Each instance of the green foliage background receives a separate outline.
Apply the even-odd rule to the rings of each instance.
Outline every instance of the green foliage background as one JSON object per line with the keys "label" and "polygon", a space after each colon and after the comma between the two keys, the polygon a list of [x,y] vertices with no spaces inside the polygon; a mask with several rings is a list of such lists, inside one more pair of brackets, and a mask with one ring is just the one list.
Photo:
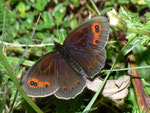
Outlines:
{"label": "green foliage background", "polygon": [[[53,42],[56,40],[60,43],[64,43],[63,42],[69,32],[71,31],[90,16],[97,16],[96,12],[89,1],[83,0],[82,1],[76,0],[65,0],[67,1],[59,0],[0,0],[0,40],[5,42],[4,43],[3,49],[9,63],[14,71],[14,72],[19,81],[20,79],[20,75],[25,72],[25,67],[30,66],[40,57],[46,53],[52,51],[54,46]],[[150,52],[149,48],[150,44],[150,0],[108,0],[104,1],[96,1],[95,3],[102,15],[107,15],[107,12],[115,8],[119,16],[121,26],[117,27],[115,26],[111,26],[111,32],[110,36],[109,41],[106,48],[107,50],[107,59],[105,69],[109,69],[116,58],[121,49],[122,48],[118,39],[121,33],[125,33],[126,39],[131,40],[135,39],[135,41],[139,40],[137,44],[133,43],[134,49],[133,47],[132,52],[135,56],[137,65],[140,66],[150,66]],[[83,93],[73,100],[60,100],[52,96],[38,99],[34,100],[41,110],[48,113],[68,113],[81,112],[86,106],[91,99],[93,94],[90,90],[85,89]],[[131,82],[129,89],[129,94],[126,98],[116,102],[105,98],[100,95],[97,100],[96,103],[97,110],[92,111],[95,112],[112,112],[116,113],[123,112],[135,112],[142,111],[138,107],[133,87]],[[4,65],[0,62],[0,91],[3,93],[0,93],[0,109],[8,113],[11,108],[16,92],[16,88],[5,71]],[[26,112],[33,113],[35,112],[24,100],[19,93],[15,102],[13,109],[14,112]],[[37,26],[33,39],[30,44],[34,46],[28,48],[19,71],[15,70],[20,58],[24,51],[25,47],[28,42],[30,38],[34,28],[38,17],[40,13],[42,14],[38,25]],[[147,94],[150,95],[150,69],[141,69],[140,72],[141,77],[143,80],[143,85]],[[110,79],[116,79],[121,76],[128,73],[125,71],[121,72],[116,72],[112,73]],[[125,56],[123,57],[125,58],[118,63],[118,68],[123,68],[127,67],[127,57]],[[101,73],[100,76],[104,77],[107,73]],[[5,14],[6,18],[5,23],[3,18]],[[7,106],[9,110],[8,110],[3,106]],[[38,47],[34,45],[39,45]],[[19,44],[24,46],[17,45]],[[45,44],[49,44],[48,46]]]}

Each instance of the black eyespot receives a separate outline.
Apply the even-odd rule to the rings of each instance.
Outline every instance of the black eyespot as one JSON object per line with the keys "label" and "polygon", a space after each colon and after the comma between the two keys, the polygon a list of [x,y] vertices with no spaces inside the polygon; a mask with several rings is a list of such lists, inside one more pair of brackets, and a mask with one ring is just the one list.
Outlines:
{"label": "black eyespot", "polygon": [[80,82],[77,82],[77,85],[80,85]]}
{"label": "black eyespot", "polygon": [[96,29],[95,32],[98,33],[99,31],[99,29]]}
{"label": "black eyespot", "polygon": [[95,43],[99,43],[99,41],[97,40],[95,40]]}
{"label": "black eyespot", "polygon": [[34,85],[34,81],[32,81],[31,80],[30,85]]}
{"label": "black eyespot", "polygon": [[100,27],[97,25],[95,25],[95,28],[98,29]]}
{"label": "black eyespot", "polygon": [[48,88],[50,86],[47,84],[46,83],[45,88]]}
{"label": "black eyespot", "polygon": [[68,88],[63,88],[63,89],[66,93],[68,90]]}
{"label": "black eyespot", "polygon": [[93,66],[89,66],[88,69],[88,71],[92,71],[93,70]]}
{"label": "black eyespot", "polygon": [[92,71],[92,67],[91,68],[90,66],[89,71]]}
{"label": "black eyespot", "polygon": [[37,86],[39,84],[36,82],[34,82],[34,86]]}

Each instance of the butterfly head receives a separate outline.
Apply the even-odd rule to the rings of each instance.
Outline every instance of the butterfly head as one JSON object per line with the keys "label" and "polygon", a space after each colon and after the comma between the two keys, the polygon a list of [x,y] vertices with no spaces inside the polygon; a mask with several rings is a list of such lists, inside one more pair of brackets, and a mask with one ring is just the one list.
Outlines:
{"label": "butterfly head", "polygon": [[54,46],[54,50],[55,50],[60,53],[62,54],[66,51],[64,46],[57,42],[54,42],[55,48]]}
{"label": "butterfly head", "polygon": [[62,45],[59,43],[55,41],[54,42],[54,46],[55,44],[54,50],[58,50],[59,52],[60,48],[62,48]]}

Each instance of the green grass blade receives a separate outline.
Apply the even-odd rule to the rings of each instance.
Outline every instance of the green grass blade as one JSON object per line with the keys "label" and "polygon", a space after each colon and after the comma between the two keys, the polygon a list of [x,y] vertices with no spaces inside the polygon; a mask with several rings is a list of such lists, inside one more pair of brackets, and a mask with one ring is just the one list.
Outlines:
{"label": "green grass blade", "polygon": [[[116,59],[115,63],[112,65],[111,70],[113,70],[116,66],[117,64],[123,57],[124,56],[127,54],[135,47],[140,43],[141,39],[140,38],[136,38],[134,39],[133,39],[129,41],[128,42],[122,49],[119,53],[117,58]],[[103,82],[100,86],[98,90],[93,97],[89,103],[86,107],[83,112],[85,112],[91,109],[91,108],[99,94],[102,90],[108,78],[109,78],[110,72],[108,72],[106,77],[105,78]],[[94,7],[97,13],[98,11],[99,13],[97,14],[101,14],[100,13],[99,10],[96,9],[98,9],[92,0],[90,0],[90,1]]]}
{"label": "green grass blade", "polygon": [[[15,64],[17,64],[19,62],[20,58],[16,57],[14,57],[6,56],[6,59],[11,62]],[[22,65],[29,66],[31,66],[36,62],[28,60],[24,60],[22,63]]]}
{"label": "green grass blade", "polygon": [[[140,39],[132,39],[134,40],[130,40],[122,49],[118,55],[118,56],[115,62],[111,68],[112,71],[116,66],[119,61],[123,58],[123,56],[127,54],[135,47],[140,43]],[[85,112],[89,110],[90,108],[91,110],[91,108],[99,94],[102,90],[110,74],[110,73],[109,71],[103,82],[96,93],[95,94],[88,105],[86,107],[83,112]]]}
{"label": "green grass blade", "polygon": [[101,14],[97,7],[93,1],[94,0],[90,0],[91,3],[98,15],[100,16]]}
{"label": "green grass blade", "polygon": [[[110,72],[115,71],[122,71],[134,69],[141,69],[150,68],[150,66],[139,66],[137,67],[125,68],[119,69],[115,69],[103,70],[100,72],[107,72],[112,71]],[[13,62],[11,63],[15,63],[19,62],[19,58],[15,57],[6,57],[8,61]],[[28,60],[24,60],[22,64],[23,65],[27,66],[31,66],[36,62]]]}
{"label": "green grass blade", "polygon": [[3,111],[5,107],[6,102],[8,94],[8,90],[5,94],[5,96],[2,101],[1,104],[0,109],[0,113],[3,113]]}
{"label": "green grass blade", "polygon": [[117,62],[118,64],[118,60],[119,62],[123,57],[124,56],[130,52],[133,48],[140,44],[141,40],[142,40],[141,37],[137,37],[139,38],[134,38],[128,41],[127,43],[122,49],[117,58],[116,64]]}
{"label": "green grass blade", "polygon": [[17,79],[14,74],[12,70],[5,57],[2,51],[2,49],[0,49],[0,59],[4,66],[6,70],[6,71],[10,77],[11,79],[14,83],[14,84],[20,93],[31,107],[37,112],[39,113],[43,113],[37,105],[27,96],[21,87],[18,81],[17,80]]}
{"label": "green grass blade", "polygon": [[[97,98],[99,94],[102,90],[110,74],[110,72],[108,72],[108,73],[104,80],[100,86],[98,90],[93,97],[89,103],[86,107],[83,112],[85,112],[91,109],[92,106]],[[115,64],[114,64],[111,69],[114,69]]]}
{"label": "green grass blade", "polygon": [[[18,72],[18,70],[23,59],[27,50],[29,45],[32,40],[37,26],[40,19],[41,14],[40,14],[37,21],[34,29],[32,34],[30,38],[24,51],[20,59],[16,69]],[[18,94],[18,89],[15,94],[15,96],[11,107],[10,112],[11,113],[15,102]],[[21,77],[22,79],[22,76]]]}
{"label": "green grass blade", "polygon": [[[36,107],[36,105],[25,93],[22,89],[15,76],[14,75],[13,71],[12,71],[10,66],[7,61],[2,51],[2,47],[4,46],[1,46],[0,51],[0,59],[4,66],[6,70],[6,71],[10,77],[11,79],[14,83],[14,84],[18,90],[22,95],[24,98],[34,110],[40,113],[43,113],[37,105]],[[3,26],[3,30],[4,32],[5,21],[5,17],[6,13],[4,13],[4,19]],[[3,40],[4,33],[2,36],[2,42]],[[21,60],[22,62],[23,56],[19,63],[20,66],[20,64]],[[25,55],[25,52],[24,53]]]}
{"label": "green grass blade", "polygon": [[40,19],[41,14],[40,14],[37,21],[34,29],[31,36],[29,41],[28,42],[26,47],[23,53],[17,66],[17,70],[19,68],[22,61],[24,57],[29,45],[32,40],[35,33],[36,28]]}
{"label": "green grass blade", "polygon": [[0,88],[2,86],[2,82],[3,74],[0,69]]}
{"label": "green grass blade", "polygon": [[141,69],[150,68],[150,66],[141,66],[137,67],[133,67],[129,68],[115,69],[105,70],[100,71],[103,72],[109,72],[112,71],[110,72],[115,71],[122,71],[134,69]]}
{"label": "green grass blade", "polygon": [[1,48],[3,48],[3,44],[4,32],[5,24],[6,12],[6,8],[4,12],[3,23],[2,33],[1,44]]}

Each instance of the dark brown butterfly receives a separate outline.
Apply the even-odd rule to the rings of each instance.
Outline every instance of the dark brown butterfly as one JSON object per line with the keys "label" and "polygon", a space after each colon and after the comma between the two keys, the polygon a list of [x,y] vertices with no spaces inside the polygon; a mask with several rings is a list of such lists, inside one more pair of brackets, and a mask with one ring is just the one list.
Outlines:
{"label": "dark brown butterfly", "polygon": [[102,16],[98,17],[95,17],[91,19],[88,20],[79,26],[69,34],[62,45],[56,42],[54,42],[55,46],[53,51],[41,57],[29,70],[25,75],[23,78],[22,83],[22,87],[27,94],[32,97],[45,97],[54,94],[57,98],[64,99],[69,99],[74,98],[83,91],[83,90],[86,86],[86,80],[87,78],[91,78],[93,77],[100,72],[101,68],[103,68],[106,58],[105,46],[109,35],[109,24],[107,18],[106,18]]}

